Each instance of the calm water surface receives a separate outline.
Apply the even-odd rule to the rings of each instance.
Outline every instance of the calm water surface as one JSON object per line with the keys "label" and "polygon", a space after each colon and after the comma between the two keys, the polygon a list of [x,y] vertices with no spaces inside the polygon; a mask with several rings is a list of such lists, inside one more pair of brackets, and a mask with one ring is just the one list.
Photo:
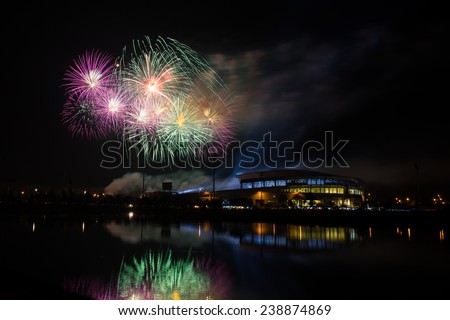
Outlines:
{"label": "calm water surface", "polygon": [[[450,258],[448,226],[409,227],[405,226],[336,226],[265,223],[256,221],[252,223],[224,222],[159,222],[143,221],[130,213],[112,218],[97,216],[82,217],[48,216],[22,216],[0,220],[0,236],[2,256],[1,299],[53,299],[90,298],[95,299],[136,298],[265,299],[450,299],[450,294],[441,289],[450,287]],[[170,251],[171,269],[164,270],[160,265],[157,270],[143,263],[141,273],[148,274],[148,270],[153,270],[153,282],[159,293],[144,294],[142,283],[135,285],[137,292],[130,291],[131,279],[146,255],[152,254],[166,259]],[[119,276],[127,283],[127,294],[120,293]],[[181,262],[194,268],[184,270]],[[128,267],[127,276],[123,275],[124,265]]]}

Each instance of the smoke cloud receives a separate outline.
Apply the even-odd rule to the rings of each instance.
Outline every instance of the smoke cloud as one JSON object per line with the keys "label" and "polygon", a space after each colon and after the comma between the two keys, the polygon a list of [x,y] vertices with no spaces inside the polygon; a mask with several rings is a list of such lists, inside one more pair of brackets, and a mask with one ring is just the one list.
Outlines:
{"label": "smoke cloud", "polygon": [[[143,187],[147,193],[148,192],[162,191],[162,182],[172,182],[172,190],[178,192],[185,192],[203,190],[212,190],[213,186],[213,178],[212,173],[206,173],[203,171],[178,171],[165,174],[152,175],[148,175],[137,172],[132,172],[124,174],[122,177],[114,179],[111,183],[104,188],[105,194],[112,195],[137,196],[142,194]],[[216,190],[233,187],[229,182],[228,179],[216,179]]]}

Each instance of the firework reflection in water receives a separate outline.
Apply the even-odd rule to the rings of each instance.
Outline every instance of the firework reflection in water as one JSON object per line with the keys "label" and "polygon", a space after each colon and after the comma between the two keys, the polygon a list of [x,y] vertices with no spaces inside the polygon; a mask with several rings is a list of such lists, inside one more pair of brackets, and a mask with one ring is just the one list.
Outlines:
{"label": "firework reflection in water", "polygon": [[149,251],[140,258],[133,257],[130,263],[122,261],[118,275],[112,277],[108,284],[92,277],[85,277],[66,279],[63,283],[64,290],[88,299],[105,300],[121,300],[125,299],[146,300],[192,300],[223,299],[227,297],[230,287],[230,281],[225,266],[209,258],[192,258],[190,254],[185,258],[174,258],[170,249],[163,252],[155,252]]}

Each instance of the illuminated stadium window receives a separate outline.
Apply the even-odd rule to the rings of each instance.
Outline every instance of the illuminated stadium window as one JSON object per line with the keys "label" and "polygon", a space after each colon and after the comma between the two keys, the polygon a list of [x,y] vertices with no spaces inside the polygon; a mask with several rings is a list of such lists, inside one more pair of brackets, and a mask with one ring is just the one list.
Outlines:
{"label": "illuminated stadium window", "polygon": [[337,188],[337,193],[340,194],[344,194],[344,188]]}
{"label": "illuminated stadium window", "polygon": [[324,184],[324,180],[322,179],[318,179],[317,182],[317,184],[322,185]]}
{"label": "illuminated stadium window", "polygon": [[359,189],[349,188],[349,194],[361,195],[362,193],[362,191],[358,190]]}
{"label": "illuminated stadium window", "polygon": [[286,186],[286,180],[277,180],[276,182],[276,186]]}
{"label": "illuminated stadium window", "polygon": [[321,188],[316,187],[312,187],[314,188],[311,188],[311,193],[320,193]]}
{"label": "illuminated stadium window", "polygon": [[330,188],[330,193],[334,194],[338,193],[337,192],[336,188]]}
{"label": "illuminated stadium window", "polygon": [[275,185],[275,181],[271,180],[267,181],[265,181],[264,184],[265,187],[274,187]]}
{"label": "illuminated stadium window", "polygon": [[262,187],[262,182],[260,181],[256,181],[254,182],[253,183],[253,188],[258,188]]}
{"label": "illuminated stadium window", "polygon": [[299,188],[299,192],[304,193],[310,193],[310,188],[308,188],[302,187],[304,188]]}
{"label": "illuminated stadium window", "polygon": [[248,182],[244,182],[246,183],[242,183],[242,189],[248,189],[252,188],[252,183]]}
{"label": "illuminated stadium window", "polygon": [[323,188],[324,190],[323,194],[324,193],[330,193],[330,189],[328,188]]}

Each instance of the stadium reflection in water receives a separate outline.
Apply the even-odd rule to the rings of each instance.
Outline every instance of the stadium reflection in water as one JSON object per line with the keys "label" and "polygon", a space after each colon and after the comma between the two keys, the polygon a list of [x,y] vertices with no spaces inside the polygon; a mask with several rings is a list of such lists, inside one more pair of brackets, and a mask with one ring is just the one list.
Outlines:
{"label": "stadium reflection in water", "polygon": [[297,225],[281,225],[266,223],[253,223],[251,232],[243,234],[240,240],[241,245],[248,246],[260,245],[269,248],[308,250],[317,250],[334,248],[351,245],[358,241],[357,233],[355,228],[341,227],[307,226]]}
{"label": "stadium reflection in water", "polygon": [[[88,217],[79,219],[24,217],[17,221],[4,222],[0,226],[0,236],[2,243],[14,241],[18,246],[4,248],[7,264],[2,267],[3,271],[41,283],[48,288],[51,283],[57,284],[66,292],[90,299],[381,299],[420,299],[435,298],[441,285],[450,284],[447,274],[450,267],[450,258],[446,224],[429,226],[389,225],[385,226],[371,225],[346,226],[253,222],[158,222],[144,221],[127,213],[123,216],[109,219]],[[11,282],[11,289],[19,292],[14,297],[21,298],[22,289],[30,298],[55,297],[33,288],[22,288]],[[416,290],[420,284],[425,290]],[[361,287],[364,282],[370,286]]]}
{"label": "stadium reflection in water", "polygon": [[183,243],[195,247],[209,244],[214,249],[214,241],[223,241],[244,247],[250,248],[254,246],[280,250],[289,249],[293,251],[318,250],[353,246],[363,240],[362,236],[358,236],[356,228],[348,227],[340,227],[266,223],[227,223],[213,224],[208,222],[195,224],[189,223],[171,224],[145,224],[141,226],[137,224],[123,224],[115,222],[109,222],[105,226],[112,236],[120,238],[122,241],[135,244],[146,242],[156,241],[170,245],[178,246]]}

